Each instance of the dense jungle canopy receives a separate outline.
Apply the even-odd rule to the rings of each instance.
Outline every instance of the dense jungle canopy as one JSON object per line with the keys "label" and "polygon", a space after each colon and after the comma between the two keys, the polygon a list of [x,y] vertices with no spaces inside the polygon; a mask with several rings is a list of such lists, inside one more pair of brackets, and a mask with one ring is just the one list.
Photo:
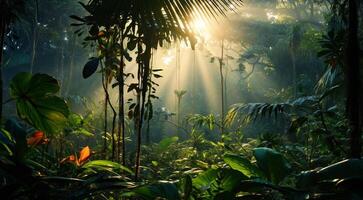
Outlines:
{"label": "dense jungle canopy", "polygon": [[363,199],[362,127],[363,123],[362,79],[363,51],[363,3],[359,0],[78,0],[0,0],[0,199],[40,200],[49,199],[105,199],[116,200],[141,199],[194,200],[203,199],[226,200],[356,200]]}

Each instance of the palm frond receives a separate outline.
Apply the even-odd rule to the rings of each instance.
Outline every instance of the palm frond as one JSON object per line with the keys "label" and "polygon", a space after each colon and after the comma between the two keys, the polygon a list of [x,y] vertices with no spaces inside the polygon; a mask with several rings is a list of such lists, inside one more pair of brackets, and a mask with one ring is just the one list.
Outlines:
{"label": "palm frond", "polygon": [[302,116],[320,109],[322,101],[328,97],[332,95],[341,88],[341,85],[335,85],[325,90],[322,94],[317,95],[307,96],[302,97],[282,103],[262,103],[234,104],[228,112],[225,119],[225,125],[229,126],[236,122],[240,124],[246,124],[256,120],[259,116],[260,119],[265,118],[270,118],[274,116],[275,120],[279,115],[288,116],[292,116],[292,114],[298,115],[302,115]]}
{"label": "palm frond", "polygon": [[87,25],[93,25],[109,27],[115,24],[128,24],[128,26],[132,26],[131,30],[137,31],[141,35],[146,35],[152,33],[156,44],[166,40],[167,41],[185,39],[193,42],[193,38],[192,34],[193,30],[190,24],[193,18],[200,17],[207,19],[215,18],[219,15],[226,16],[227,11],[234,11],[242,5],[242,0],[152,0],[136,0],[132,1],[126,0],[121,0],[116,3],[112,0],[90,0],[87,5],[83,4],[82,5],[89,13],[90,15],[80,19]]}
{"label": "palm frond", "polygon": [[310,111],[325,97],[319,96],[308,96],[304,97],[282,103],[259,103],[237,104],[233,105],[227,114],[225,121],[226,125],[231,125],[235,122],[242,124],[246,124],[255,121],[259,118],[261,119],[275,117],[276,120],[279,115],[285,116],[289,116],[293,112],[303,112],[305,113]]}

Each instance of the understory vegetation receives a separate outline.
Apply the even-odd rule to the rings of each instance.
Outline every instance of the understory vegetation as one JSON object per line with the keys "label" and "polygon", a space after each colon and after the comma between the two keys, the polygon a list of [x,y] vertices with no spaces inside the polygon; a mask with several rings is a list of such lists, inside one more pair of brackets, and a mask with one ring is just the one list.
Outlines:
{"label": "understory vegetation", "polygon": [[83,0],[77,2],[70,0],[0,0],[0,199],[144,199],[191,200],[204,199],[227,200],[356,200],[363,199],[362,123],[363,119],[362,88],[361,84],[363,59],[362,46],[363,4],[358,0]]}

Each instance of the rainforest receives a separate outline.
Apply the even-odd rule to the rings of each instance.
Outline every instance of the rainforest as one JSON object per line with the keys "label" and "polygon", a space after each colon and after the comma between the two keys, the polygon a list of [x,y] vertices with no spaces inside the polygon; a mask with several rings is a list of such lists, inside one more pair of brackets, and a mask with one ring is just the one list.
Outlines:
{"label": "rainforest", "polygon": [[359,0],[0,0],[0,199],[9,200],[235,200],[363,200],[363,162],[362,158],[363,94],[362,80],[363,76],[363,3]]}

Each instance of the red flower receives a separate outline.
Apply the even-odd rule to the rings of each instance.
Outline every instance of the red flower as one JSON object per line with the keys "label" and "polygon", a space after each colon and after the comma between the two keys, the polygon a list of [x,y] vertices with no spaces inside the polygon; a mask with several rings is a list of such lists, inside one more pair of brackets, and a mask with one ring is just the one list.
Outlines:
{"label": "red flower", "polygon": [[35,131],[31,137],[27,138],[27,144],[30,146],[36,146],[40,144],[45,144],[49,143],[49,139],[45,136],[44,132],[40,131]]}
{"label": "red flower", "polygon": [[81,150],[79,154],[79,158],[77,159],[76,155],[71,155],[63,159],[62,159],[61,163],[63,163],[67,162],[72,163],[78,166],[82,166],[90,157],[91,155],[91,151],[88,145]]}

